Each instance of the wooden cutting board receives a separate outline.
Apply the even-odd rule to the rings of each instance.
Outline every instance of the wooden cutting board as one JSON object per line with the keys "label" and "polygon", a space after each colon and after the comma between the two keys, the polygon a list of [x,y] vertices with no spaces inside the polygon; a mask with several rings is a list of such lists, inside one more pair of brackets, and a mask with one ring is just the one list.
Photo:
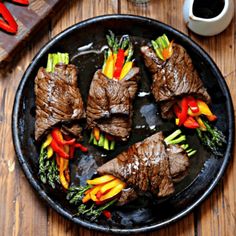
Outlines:
{"label": "wooden cutting board", "polygon": [[58,7],[62,6],[62,3],[66,4],[66,0],[30,0],[30,3],[28,7],[23,6],[15,4],[11,2],[4,1],[4,3],[7,7],[15,19],[18,25],[18,32],[16,35],[12,35],[5,32],[0,29],[0,64],[5,61],[9,61],[23,44],[29,37],[31,35],[38,30],[41,25],[46,21],[52,11],[57,9]]}

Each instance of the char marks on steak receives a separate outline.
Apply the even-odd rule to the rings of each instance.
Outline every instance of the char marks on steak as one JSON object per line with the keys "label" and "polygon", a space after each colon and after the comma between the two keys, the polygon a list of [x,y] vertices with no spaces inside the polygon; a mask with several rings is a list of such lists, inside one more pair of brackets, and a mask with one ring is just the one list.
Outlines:
{"label": "char marks on steak", "polygon": [[139,72],[139,68],[135,67],[130,70],[130,71],[121,81],[114,80],[107,78],[99,69],[95,74],[91,83],[91,84],[87,101],[87,120],[88,128],[92,128],[97,127],[102,131],[119,138],[123,140],[127,139],[131,130],[132,118],[132,102],[134,98],[138,88],[137,83],[137,75]]}
{"label": "char marks on steak", "polygon": [[152,75],[153,81],[152,88],[152,92],[155,98],[155,100],[161,104],[161,109],[162,117],[168,119],[174,117],[173,109],[171,109],[177,98],[182,97],[186,95],[192,95],[196,98],[202,99],[209,104],[210,100],[210,97],[205,88],[194,66],[190,57],[182,46],[174,43],[173,46],[173,54],[167,61],[163,61],[157,57],[153,49],[147,46],[140,47],[144,58],[145,64]]}
{"label": "char marks on steak", "polygon": [[77,86],[77,73],[76,66],[73,65],[57,64],[53,73],[46,72],[45,68],[40,68],[37,74],[35,81],[36,110],[35,135],[35,139],[37,140],[47,131],[54,126],[60,122],[62,122],[74,120],[78,120],[86,116],[83,107],[83,103],[79,89]]}
{"label": "char marks on steak", "polygon": [[[100,175],[107,174],[111,174],[124,181],[130,188],[143,192],[151,192],[159,197],[164,197],[174,193],[174,187],[173,182],[179,181],[183,177],[186,175],[189,164],[189,160],[184,150],[179,145],[171,145],[165,146],[164,139],[162,131],[151,136],[140,142],[134,144],[128,148],[128,150],[121,153],[115,158],[101,166],[97,170]],[[129,199],[135,199],[135,191],[129,191],[119,200],[121,205]]]}

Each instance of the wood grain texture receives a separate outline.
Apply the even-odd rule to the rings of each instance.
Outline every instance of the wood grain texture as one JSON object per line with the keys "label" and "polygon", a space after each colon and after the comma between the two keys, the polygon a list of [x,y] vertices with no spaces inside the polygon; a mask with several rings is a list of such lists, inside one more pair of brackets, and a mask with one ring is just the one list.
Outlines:
{"label": "wood grain texture", "polygon": [[0,30],[0,63],[6,61],[10,61],[15,54],[20,50],[20,48],[31,35],[33,32],[37,32],[42,23],[45,22],[50,13],[53,9],[55,10],[63,5],[63,1],[65,4],[65,0],[31,0],[28,7],[13,3],[5,2],[5,4],[16,21],[18,25],[18,31],[16,35],[12,35]]}
{"label": "wood grain texture", "polygon": [[[55,17],[44,27],[24,50],[24,52],[15,63],[10,63],[11,71],[0,70],[0,171],[0,225],[1,235],[26,235],[71,236],[75,235],[88,236],[100,236],[104,234],[88,230],[73,224],[59,215],[54,211],[45,206],[32,189],[25,177],[16,159],[12,142],[11,131],[11,115],[16,89],[25,70],[39,49],[51,38],[66,28],[82,20],[99,15],[116,13],[141,15],[153,18],[168,24],[187,34],[202,46],[211,56],[219,67],[223,74],[229,87],[234,103],[236,102],[236,51],[235,53],[236,40],[235,36],[236,30],[236,22],[235,17],[228,28],[218,36],[205,38],[196,35],[188,31],[184,24],[182,17],[182,5],[185,0],[151,0],[149,4],[142,6],[137,6],[125,0],[72,0],[67,1],[65,9],[63,13],[55,13]],[[236,163],[233,159],[236,155],[235,150],[229,166],[224,177],[209,198],[199,207],[192,213],[181,220],[159,231],[145,234],[139,234],[139,236],[150,235],[150,236],[159,235],[163,236],[176,235],[212,235],[227,236],[235,235],[236,229]],[[49,3],[54,0],[44,0]]]}

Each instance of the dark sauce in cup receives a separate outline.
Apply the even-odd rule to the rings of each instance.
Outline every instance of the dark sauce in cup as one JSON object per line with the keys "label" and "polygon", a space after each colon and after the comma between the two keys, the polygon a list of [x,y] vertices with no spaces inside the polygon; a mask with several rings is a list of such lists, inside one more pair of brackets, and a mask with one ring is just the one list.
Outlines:
{"label": "dark sauce in cup", "polygon": [[197,16],[195,17],[205,18],[210,19],[208,18],[213,18],[219,15],[222,11],[224,7],[225,3],[225,1],[223,0],[195,0],[193,6],[193,15]]}

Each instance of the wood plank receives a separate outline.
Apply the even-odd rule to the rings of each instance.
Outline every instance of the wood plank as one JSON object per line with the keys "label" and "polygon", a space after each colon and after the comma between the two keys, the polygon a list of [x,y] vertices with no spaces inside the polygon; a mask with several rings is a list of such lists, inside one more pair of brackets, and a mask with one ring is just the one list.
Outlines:
{"label": "wood plank", "polygon": [[[236,200],[236,194],[233,186],[235,186],[236,168],[236,163],[231,160],[225,176],[211,196],[204,202],[197,212],[198,220],[197,225],[198,235],[235,235],[236,225],[236,208],[235,204]],[[191,37],[201,45],[212,57],[220,69],[230,89],[230,91],[234,104],[234,110],[235,112],[236,90],[236,82],[235,77],[236,73],[235,52],[235,26],[236,20],[234,18],[230,25],[226,30],[216,37],[212,37],[206,38],[195,35],[191,33]],[[232,158],[236,155],[235,149]]]}
{"label": "wood plank", "polygon": [[48,28],[44,28],[44,30],[37,36],[38,40],[31,45],[32,50],[26,48],[24,54],[16,65],[12,64],[16,68],[11,72],[1,71],[0,76],[0,101],[1,106],[0,111],[0,134],[2,138],[0,144],[0,167],[1,171],[0,178],[0,227],[2,235],[34,235],[35,232],[42,232],[44,235],[47,231],[47,213],[46,208],[39,199],[37,195],[27,181],[16,159],[11,136],[11,114],[16,90],[26,68],[36,53],[48,39],[47,34]]}

